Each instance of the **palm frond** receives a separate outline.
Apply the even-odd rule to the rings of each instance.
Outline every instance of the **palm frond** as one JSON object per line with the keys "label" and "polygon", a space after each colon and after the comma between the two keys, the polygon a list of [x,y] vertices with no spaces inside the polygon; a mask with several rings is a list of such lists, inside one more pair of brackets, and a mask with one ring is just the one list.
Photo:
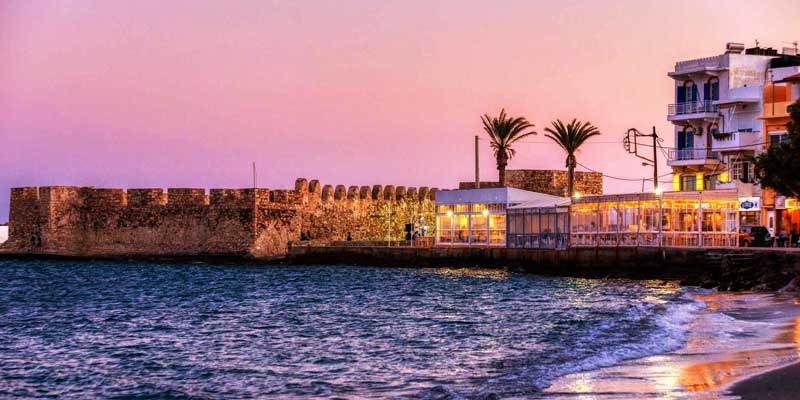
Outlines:
{"label": "palm frond", "polygon": [[490,139],[490,144],[496,156],[503,152],[509,159],[515,155],[516,151],[510,146],[515,142],[531,135],[537,134],[534,130],[527,131],[535,126],[530,123],[523,117],[509,118],[503,108],[498,117],[492,117],[486,114],[481,117],[483,127]]}

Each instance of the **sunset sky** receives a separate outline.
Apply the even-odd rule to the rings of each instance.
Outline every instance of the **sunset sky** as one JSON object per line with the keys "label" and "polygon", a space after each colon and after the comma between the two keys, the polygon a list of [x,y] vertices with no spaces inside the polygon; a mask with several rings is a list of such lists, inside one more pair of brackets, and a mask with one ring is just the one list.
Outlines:
{"label": "sunset sky", "polygon": [[[797,1],[436,1],[1,1],[0,11],[0,222],[7,221],[9,187],[47,185],[92,185],[100,187],[250,187],[252,161],[257,162],[259,187],[291,188],[296,177],[317,178],[324,184],[454,187],[460,180],[473,180],[473,136],[482,133],[479,116],[506,108],[510,114],[526,116],[541,134],[520,146],[508,168],[563,169],[565,156],[555,145],[544,143],[543,129],[553,118],[590,120],[603,132],[577,156],[580,163],[613,176],[639,178],[651,176],[651,170],[623,151],[620,141],[628,127],[650,130],[653,124],[672,146],[672,127],[666,120],[667,104],[674,101],[671,79],[666,75],[678,60],[722,54],[726,42],[762,43],[780,47],[800,38],[800,8]],[[482,141],[482,179],[496,180],[497,174],[488,144]],[[639,191],[642,183],[605,179],[605,192]]]}

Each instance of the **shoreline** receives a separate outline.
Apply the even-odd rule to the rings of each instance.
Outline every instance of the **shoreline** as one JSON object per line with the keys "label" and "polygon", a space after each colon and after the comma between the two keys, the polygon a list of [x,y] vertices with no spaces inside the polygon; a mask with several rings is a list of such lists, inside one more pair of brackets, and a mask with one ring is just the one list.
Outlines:
{"label": "shoreline", "polygon": [[800,397],[800,361],[792,364],[774,369],[755,376],[747,378],[736,383],[729,389],[730,393],[744,400],[793,400]]}
{"label": "shoreline", "polygon": [[769,399],[781,400],[798,398],[800,377],[800,300],[795,296],[776,293],[733,293],[711,292],[704,294],[695,294],[691,297],[704,302],[707,306],[698,312],[696,319],[687,325],[686,343],[679,350],[625,361],[616,365],[564,376],[558,379],[545,390],[544,398],[559,398],[570,399],[586,395],[598,398],[676,398],[695,397],[715,399]]}

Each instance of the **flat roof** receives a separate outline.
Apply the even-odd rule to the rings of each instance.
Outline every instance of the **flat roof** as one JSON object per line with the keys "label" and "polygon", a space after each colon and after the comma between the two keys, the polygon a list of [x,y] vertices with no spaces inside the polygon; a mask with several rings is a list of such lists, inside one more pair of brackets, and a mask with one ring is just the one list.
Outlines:
{"label": "flat roof", "polygon": [[507,204],[534,201],[544,196],[557,197],[541,193],[506,187],[499,188],[463,189],[438,191],[435,200],[436,204],[478,203],[502,203]]}

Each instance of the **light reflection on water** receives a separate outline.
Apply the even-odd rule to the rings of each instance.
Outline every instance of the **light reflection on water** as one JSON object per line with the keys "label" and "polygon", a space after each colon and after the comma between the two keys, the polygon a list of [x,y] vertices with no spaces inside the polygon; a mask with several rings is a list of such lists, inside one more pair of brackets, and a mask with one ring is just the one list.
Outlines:
{"label": "light reflection on water", "polygon": [[[338,266],[255,267],[94,262],[0,261],[0,398],[58,397],[77,398],[128,396],[220,398],[395,397],[481,396],[522,397],[538,396],[558,376],[679,348],[685,342],[685,324],[700,307],[673,283],[614,280],[557,279],[510,273],[500,270],[459,268],[415,269],[390,269]],[[603,386],[600,380],[582,382],[586,388]]]}
{"label": "light reflection on water", "polygon": [[727,391],[733,383],[800,360],[800,309],[794,299],[783,296],[752,294],[711,293],[694,296],[707,304],[707,308],[699,313],[699,318],[688,325],[690,329],[686,346],[672,353],[628,361],[616,366],[561,377],[548,389],[549,397],[605,399],[666,398],[719,399],[731,398]]}

